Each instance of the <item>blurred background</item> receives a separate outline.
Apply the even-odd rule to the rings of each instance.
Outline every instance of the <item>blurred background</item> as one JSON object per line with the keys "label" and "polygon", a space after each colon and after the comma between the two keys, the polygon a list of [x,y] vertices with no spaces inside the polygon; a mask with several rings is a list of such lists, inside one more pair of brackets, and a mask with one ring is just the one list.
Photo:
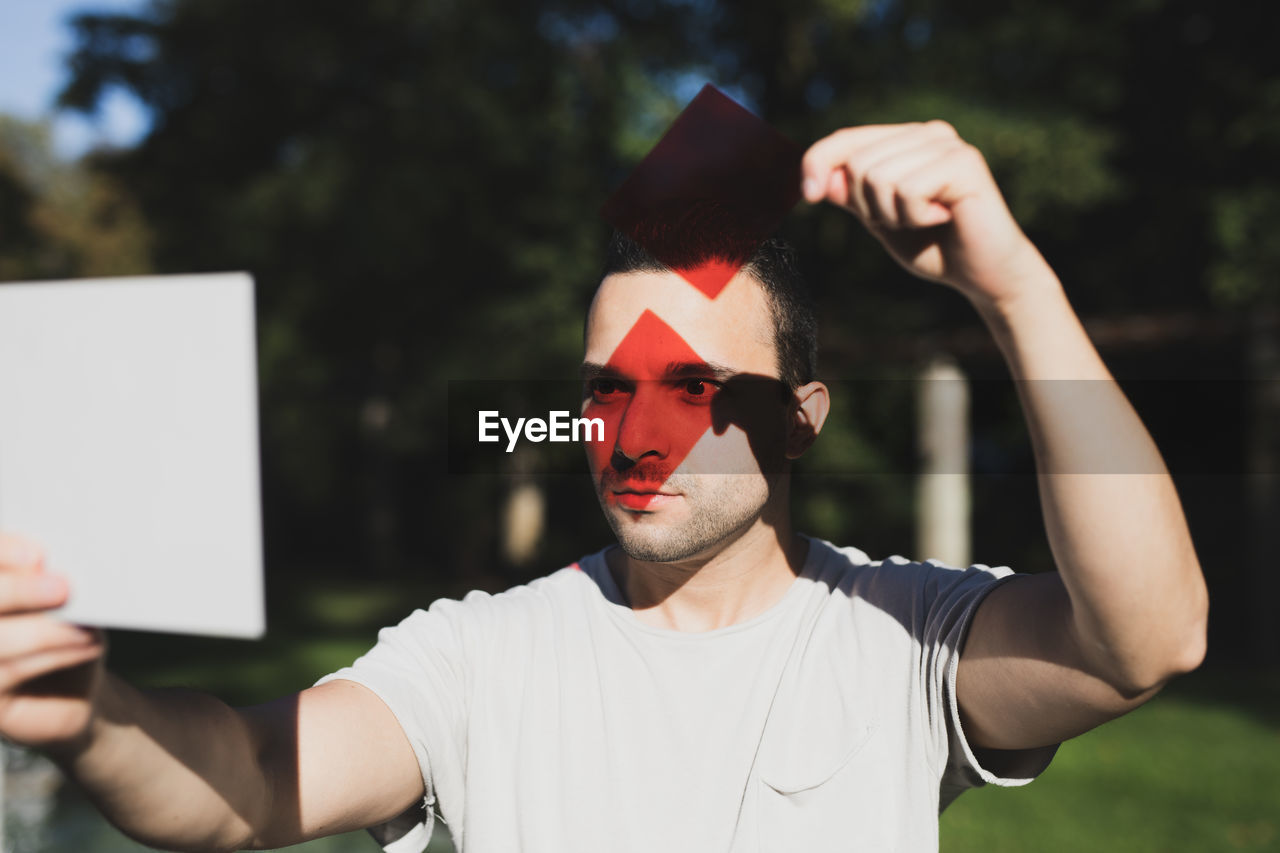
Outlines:
{"label": "blurred background", "polygon": [[[1167,454],[1210,585],[1213,605],[1208,662],[1136,713],[1066,745],[1043,778],[1024,790],[969,792],[942,817],[942,850],[1280,850],[1280,630],[1273,612],[1280,581],[1280,62],[1267,3],[1154,0],[1065,3],[1003,0],[804,0],[718,4],[701,0],[471,0],[272,0],[8,0],[0,12],[0,281],[244,269],[258,280],[262,444],[270,635],[256,644],[120,632],[113,636],[113,666],[141,683],[190,685],[248,704],[300,689],[371,646],[377,629],[440,596],[501,589],[551,571],[611,541],[586,478],[517,453],[500,474],[452,472],[446,417],[451,383],[572,378],[580,355],[582,312],[594,287],[607,232],[596,211],[703,83],[712,82],[802,145],[844,125],[943,117],[985,152],[1017,218],[1056,268],[1103,354]],[[801,529],[872,553],[969,559],[1035,572],[1051,568],[1025,435],[1003,364],[963,299],[906,277],[846,214],[802,206],[785,221],[822,308],[822,376],[838,388],[835,413],[794,489]],[[8,750],[5,835],[10,851],[134,850],[35,757]],[[969,412],[947,416],[966,439],[945,469],[960,484],[940,518],[930,515],[921,371],[967,386]],[[314,851],[374,851],[374,843],[359,833],[308,845]]]}

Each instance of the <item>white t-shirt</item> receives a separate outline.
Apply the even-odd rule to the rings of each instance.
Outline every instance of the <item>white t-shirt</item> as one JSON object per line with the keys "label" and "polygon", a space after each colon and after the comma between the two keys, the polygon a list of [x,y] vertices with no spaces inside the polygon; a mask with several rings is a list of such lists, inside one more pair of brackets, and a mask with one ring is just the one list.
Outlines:
{"label": "white t-shirt", "polygon": [[977,603],[1012,571],[976,566],[963,570],[895,558],[873,563],[860,551],[813,540],[803,571],[778,603],[749,621],[698,634],[643,625],[626,606],[600,552],[549,576],[499,594],[469,593],[462,601],[440,600],[380,633],[377,645],[352,666],[325,677],[360,682],[381,697],[397,717],[416,753],[426,787],[425,807],[372,832],[389,852],[419,851],[426,845],[436,808],[464,853],[587,853],[751,851],[937,851],[939,812],[963,789],[981,784],[1022,785],[1046,767],[1057,746],[1001,754],[984,768],[963,737],[954,694],[959,651]]}

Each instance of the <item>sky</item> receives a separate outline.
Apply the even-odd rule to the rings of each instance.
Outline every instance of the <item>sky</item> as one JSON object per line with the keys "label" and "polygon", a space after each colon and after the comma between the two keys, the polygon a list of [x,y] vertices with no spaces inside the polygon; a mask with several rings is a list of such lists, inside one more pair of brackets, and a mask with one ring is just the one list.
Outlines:
{"label": "sky", "polygon": [[122,92],[112,91],[103,101],[96,116],[88,117],[65,111],[56,113],[54,102],[67,77],[64,61],[74,46],[73,34],[68,22],[74,14],[83,11],[133,12],[145,7],[145,0],[0,0],[0,113],[30,121],[47,120],[51,122],[55,150],[61,158],[72,159],[98,145],[130,145],[144,134],[148,126],[147,112],[138,102]]}

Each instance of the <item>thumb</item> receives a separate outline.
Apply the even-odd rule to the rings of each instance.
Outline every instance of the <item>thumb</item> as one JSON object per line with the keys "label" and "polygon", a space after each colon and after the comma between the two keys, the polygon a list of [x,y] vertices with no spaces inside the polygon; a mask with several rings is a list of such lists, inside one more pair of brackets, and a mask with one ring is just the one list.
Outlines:
{"label": "thumb", "polygon": [[41,547],[32,541],[14,534],[0,533],[0,572],[6,571],[24,574],[39,574],[44,570],[45,556]]}

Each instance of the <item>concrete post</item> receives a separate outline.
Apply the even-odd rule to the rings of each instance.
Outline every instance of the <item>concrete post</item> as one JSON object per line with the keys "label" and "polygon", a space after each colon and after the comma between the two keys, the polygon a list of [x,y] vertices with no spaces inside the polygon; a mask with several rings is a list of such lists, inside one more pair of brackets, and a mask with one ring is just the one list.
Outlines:
{"label": "concrete post", "polygon": [[936,355],[920,373],[917,392],[918,434],[921,463],[917,494],[917,559],[936,558],[950,565],[965,566],[971,562],[969,456],[969,391],[967,378],[951,358]]}

